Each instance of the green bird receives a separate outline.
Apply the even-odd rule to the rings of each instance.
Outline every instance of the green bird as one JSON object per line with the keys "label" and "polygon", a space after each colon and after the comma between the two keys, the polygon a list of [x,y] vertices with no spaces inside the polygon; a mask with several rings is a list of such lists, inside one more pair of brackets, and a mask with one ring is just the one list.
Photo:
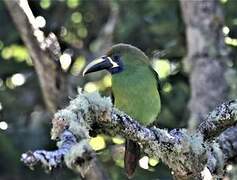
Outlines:
{"label": "green bird", "polygon": [[[106,55],[99,58],[93,61],[86,66],[83,72],[83,76],[88,73],[94,72],[102,70],[106,70],[112,74],[112,91],[113,99],[115,107],[124,112],[136,120],[141,124],[145,126],[149,125],[155,121],[160,111],[161,107],[158,81],[159,83],[158,75],[152,68],[149,62],[149,58],[139,49],[131,45],[127,44],[118,44],[113,46],[107,51]],[[135,171],[140,155],[140,149],[139,145],[135,142],[131,140],[127,139],[125,145],[125,154],[124,158],[125,170],[128,177],[131,178]]]}

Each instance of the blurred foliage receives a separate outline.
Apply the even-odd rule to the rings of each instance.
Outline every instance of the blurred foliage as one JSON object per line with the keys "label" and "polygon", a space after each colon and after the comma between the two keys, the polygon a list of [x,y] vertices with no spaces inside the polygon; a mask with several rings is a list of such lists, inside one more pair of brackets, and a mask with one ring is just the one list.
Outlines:
{"label": "blurred foliage", "polygon": [[[46,0],[31,0],[30,5],[39,23],[46,34],[53,31],[59,39],[63,53],[60,61],[62,68],[66,71],[70,68],[68,74],[69,80],[75,92],[80,86],[89,92],[98,90],[105,95],[110,95],[111,76],[104,72],[100,74],[93,74],[84,78],[81,77],[81,72],[86,63],[94,57],[94,51],[93,44],[98,37],[101,30],[109,18],[112,6],[117,6],[119,10],[119,18],[114,33],[113,43],[123,42],[132,44],[142,49],[152,59],[151,63],[160,76],[163,89],[161,93],[162,103],[162,110],[157,126],[169,128],[186,126],[188,117],[187,104],[190,94],[188,75],[184,73],[182,60],[186,53],[185,40],[185,30],[180,11],[179,2],[175,0],[144,0],[66,0],[62,1]],[[50,142],[49,134],[50,124],[50,117],[45,108],[36,74],[27,50],[14,26],[2,1],[0,1],[0,20],[1,24],[0,37],[0,123],[0,144],[0,152],[2,156],[0,163],[0,179],[53,179],[79,179],[72,171],[59,169],[50,174],[43,173],[41,167],[32,172],[19,162],[20,154],[30,149],[42,148],[49,149],[55,149],[54,142]],[[97,153],[113,180],[125,179],[123,168],[123,147],[124,139],[120,137],[109,137],[100,134],[89,142]],[[237,65],[236,61],[237,55],[237,17],[236,13],[237,1],[233,0],[220,0],[225,14],[226,25],[222,28],[226,38],[225,40],[231,50],[231,58],[234,64],[230,64],[230,69],[235,69]],[[171,179],[171,172],[161,163],[152,158],[144,158],[142,167],[146,169],[139,168],[134,179]],[[3,124],[7,124],[8,129],[4,130]]]}

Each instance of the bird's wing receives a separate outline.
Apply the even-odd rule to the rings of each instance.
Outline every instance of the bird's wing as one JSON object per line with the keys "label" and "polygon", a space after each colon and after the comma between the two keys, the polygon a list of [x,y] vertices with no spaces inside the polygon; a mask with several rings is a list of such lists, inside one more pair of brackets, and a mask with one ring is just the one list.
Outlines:
{"label": "bird's wing", "polygon": [[[150,65],[149,67],[154,75],[157,81],[157,89],[160,96],[161,96],[162,91],[161,84],[159,77],[159,75]],[[156,119],[154,122],[147,126],[150,127],[158,125],[157,124],[157,120],[159,116],[159,114],[157,114]]]}

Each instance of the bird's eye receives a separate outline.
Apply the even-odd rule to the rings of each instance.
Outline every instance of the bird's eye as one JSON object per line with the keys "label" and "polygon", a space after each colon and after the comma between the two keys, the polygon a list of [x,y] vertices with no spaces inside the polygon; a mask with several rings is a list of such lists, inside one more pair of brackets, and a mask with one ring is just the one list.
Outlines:
{"label": "bird's eye", "polygon": [[120,60],[120,56],[118,55],[113,55],[113,59],[115,62],[119,62]]}

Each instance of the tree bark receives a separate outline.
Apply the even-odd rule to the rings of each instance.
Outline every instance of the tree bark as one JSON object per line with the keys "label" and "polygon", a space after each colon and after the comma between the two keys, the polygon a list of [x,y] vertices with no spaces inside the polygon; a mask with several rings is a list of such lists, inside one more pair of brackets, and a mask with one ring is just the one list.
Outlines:
{"label": "tree bark", "polygon": [[108,1],[108,3],[110,7],[110,13],[109,17],[107,21],[103,26],[98,34],[98,36],[94,42],[93,43],[94,48],[95,52],[94,52],[96,56],[100,56],[101,54],[106,52],[107,49],[113,45],[114,32],[119,19],[118,14],[119,16],[119,8],[118,4]]}
{"label": "tree bark", "polygon": [[[67,76],[62,70],[59,63],[59,59],[61,54],[61,50],[56,36],[51,32],[48,37],[45,37],[44,32],[39,28],[37,24],[34,16],[31,10],[27,0],[5,0],[5,3],[12,18],[15,24],[24,43],[28,49],[30,55],[31,55],[33,63],[39,79],[40,85],[42,90],[45,103],[48,110],[53,113],[59,108],[65,105],[68,99],[69,85],[67,80]],[[91,162],[90,166],[87,170],[83,175],[84,178],[90,180],[104,180],[108,179],[107,174],[95,156]]]}
{"label": "tree bark", "polygon": [[186,69],[190,74],[191,98],[189,102],[190,116],[189,127],[193,129],[204,120],[207,113],[216,106],[225,101],[226,101],[228,94],[228,85],[225,76],[227,70],[228,52],[227,48],[224,42],[224,36],[222,30],[224,23],[223,15],[218,0],[200,0],[196,1],[180,0],[183,17],[186,27],[186,37],[188,53],[184,63],[185,63]]}
{"label": "tree bark", "polygon": [[54,112],[61,106],[67,97],[67,87],[68,87],[65,74],[63,74],[59,66],[60,47],[56,37],[52,32],[47,38],[44,35],[43,31],[41,31],[37,25],[35,18],[31,10],[27,1],[23,0],[6,0],[5,3],[14,22],[19,32],[21,37],[29,51],[30,56],[31,55],[40,83],[44,98],[45,103],[49,111]]}

